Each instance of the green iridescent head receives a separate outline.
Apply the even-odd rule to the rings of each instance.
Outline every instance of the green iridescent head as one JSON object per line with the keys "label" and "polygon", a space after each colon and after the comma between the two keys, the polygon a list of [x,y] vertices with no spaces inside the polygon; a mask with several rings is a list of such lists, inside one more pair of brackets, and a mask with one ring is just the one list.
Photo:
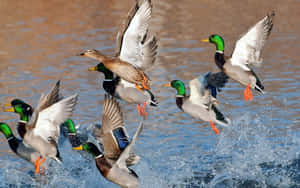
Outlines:
{"label": "green iridescent head", "polygon": [[203,42],[209,42],[215,44],[217,52],[218,51],[222,51],[223,53],[225,45],[224,42],[223,38],[220,35],[214,34],[212,35],[207,39],[201,40]]}
{"label": "green iridescent head", "polygon": [[94,144],[90,142],[86,142],[81,145],[77,147],[73,147],[73,150],[83,150],[88,152],[94,156],[95,157],[96,157],[102,154],[102,153],[95,144]]}
{"label": "green iridescent head", "polygon": [[10,104],[11,108],[9,109],[4,110],[7,112],[14,112],[20,115],[20,119],[24,121],[29,121],[29,119],[32,115],[33,111],[33,109],[30,105],[19,99],[16,99],[12,100]]}
{"label": "green iridescent head", "polygon": [[177,91],[177,95],[184,96],[185,96],[185,87],[183,82],[179,80],[172,80],[171,82],[164,85],[164,86],[168,87],[172,87],[176,89]]}
{"label": "green iridescent head", "polygon": [[62,124],[68,128],[68,133],[72,133],[76,134],[76,130],[74,122],[70,119],[69,119]]}
{"label": "green iridescent head", "polygon": [[105,67],[103,63],[100,63],[98,64],[94,67],[89,68],[89,71],[96,71],[101,72],[105,74],[105,79],[113,79],[113,72],[112,72],[108,69]]}
{"label": "green iridescent head", "polygon": [[0,122],[0,131],[4,134],[6,138],[9,138],[13,136],[13,134],[10,128],[6,123],[2,122]]}

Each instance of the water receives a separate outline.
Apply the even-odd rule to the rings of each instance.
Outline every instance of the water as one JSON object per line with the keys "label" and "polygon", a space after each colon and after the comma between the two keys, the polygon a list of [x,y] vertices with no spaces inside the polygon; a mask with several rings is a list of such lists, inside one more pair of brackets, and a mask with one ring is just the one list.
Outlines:
{"label": "water", "polygon": [[[153,15],[151,31],[159,40],[159,52],[155,67],[149,74],[153,82],[152,88],[160,103],[159,108],[149,108],[149,117],[145,124],[145,128],[135,147],[135,152],[141,156],[141,161],[133,168],[139,176],[143,187],[296,187],[300,187],[300,127],[299,92],[300,85],[299,46],[300,28],[298,23],[300,3],[296,0],[290,0],[283,3],[277,0],[263,1],[256,0],[247,2],[233,1],[228,2],[214,1],[175,1],[167,0],[163,1],[153,0]],[[80,129],[84,130],[96,123],[100,124],[104,92],[100,83],[104,77],[100,74],[90,72],[86,70],[97,63],[90,59],[76,57],[75,54],[90,48],[102,50],[107,54],[113,54],[118,25],[129,9],[133,1],[81,1],[63,2],[54,0],[50,2],[32,1],[28,3],[16,1],[2,1],[0,5],[1,58],[0,71],[1,104],[6,103],[17,96],[35,106],[42,92],[47,92],[58,79],[62,79],[62,93],[66,96],[79,92],[79,103],[72,118],[77,123],[81,124]],[[179,78],[187,84],[189,80],[208,71],[218,71],[213,61],[214,47],[198,41],[207,37],[211,34],[216,33],[223,35],[226,44],[225,51],[229,56],[237,38],[270,10],[275,10],[276,14],[274,29],[263,51],[264,64],[256,70],[266,89],[266,95],[254,94],[254,100],[250,103],[245,103],[242,96],[243,88],[232,80],[219,96],[221,110],[232,120],[232,125],[228,128],[219,127],[221,134],[217,137],[210,128],[208,123],[192,119],[189,115],[181,113],[175,104],[175,91],[161,87],[162,83]],[[46,177],[36,177],[33,172],[34,167],[16,156],[11,152],[4,137],[0,135],[0,187],[118,187],[103,178],[99,173],[92,158],[85,154],[72,151],[68,141],[61,142],[59,147],[64,161],[62,165],[50,161]],[[127,130],[132,137],[140,120],[134,106],[122,102]],[[9,123],[16,133],[14,126],[18,117],[14,114],[0,112],[0,120]]]}

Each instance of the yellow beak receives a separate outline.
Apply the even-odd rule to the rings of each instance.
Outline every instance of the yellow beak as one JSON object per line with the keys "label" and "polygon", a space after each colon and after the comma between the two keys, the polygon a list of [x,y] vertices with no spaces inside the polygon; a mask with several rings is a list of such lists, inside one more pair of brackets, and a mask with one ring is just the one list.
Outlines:
{"label": "yellow beak", "polygon": [[10,103],[6,104],[5,103],[5,107],[11,107],[7,109],[4,109],[5,112],[15,112],[14,108],[12,107]]}
{"label": "yellow beak", "polygon": [[87,70],[91,71],[96,71],[98,69],[96,67],[92,67]]}
{"label": "yellow beak", "polygon": [[201,40],[201,42],[209,42],[209,38]]}
{"label": "yellow beak", "polygon": [[81,145],[77,147],[73,147],[72,149],[75,150],[83,150],[83,149],[82,145]]}
{"label": "yellow beak", "polygon": [[163,85],[165,87],[171,87],[171,83],[170,82]]}

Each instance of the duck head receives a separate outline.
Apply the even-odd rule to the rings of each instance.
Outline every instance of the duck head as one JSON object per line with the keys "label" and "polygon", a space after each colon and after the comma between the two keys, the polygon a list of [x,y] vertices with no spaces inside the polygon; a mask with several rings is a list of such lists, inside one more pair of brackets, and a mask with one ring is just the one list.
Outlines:
{"label": "duck head", "polygon": [[163,85],[163,86],[167,87],[171,87],[176,89],[177,91],[177,95],[184,96],[185,96],[185,86],[183,82],[179,80],[172,80],[172,81],[168,83]]}
{"label": "duck head", "polygon": [[63,127],[64,126],[68,128],[68,133],[71,133],[76,134],[76,128],[74,122],[70,119],[69,119],[63,123]]}
{"label": "duck head", "polygon": [[203,42],[209,42],[215,44],[217,52],[218,51],[219,51],[223,52],[224,50],[225,45],[224,42],[223,38],[220,35],[214,34],[209,37],[209,38],[201,40]]}
{"label": "duck head", "polygon": [[82,150],[88,152],[94,156],[95,157],[97,157],[103,155],[103,153],[98,149],[96,145],[90,142],[86,142],[77,147],[73,147],[73,150]]}
{"label": "duck head", "polygon": [[93,49],[89,49],[91,50],[87,50],[81,53],[77,54],[77,56],[89,57],[90,58],[96,59],[102,62],[105,57],[102,53],[97,50]]}
{"label": "duck head", "polygon": [[11,101],[11,102],[12,103],[5,105],[10,107],[9,109],[5,109],[6,112],[14,112],[20,115],[20,119],[24,121],[29,121],[29,119],[32,115],[33,111],[33,109],[30,105],[19,99],[15,99]]}
{"label": "duck head", "polygon": [[101,72],[105,75],[105,79],[113,79],[113,72],[106,68],[103,63],[100,63],[95,66],[88,69],[90,71],[96,71]]}

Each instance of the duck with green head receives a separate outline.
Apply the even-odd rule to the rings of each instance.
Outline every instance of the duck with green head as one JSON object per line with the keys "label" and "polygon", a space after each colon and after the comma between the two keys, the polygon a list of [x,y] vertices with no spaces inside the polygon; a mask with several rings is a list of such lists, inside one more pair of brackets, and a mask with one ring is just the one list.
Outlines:
{"label": "duck with green head", "polygon": [[[131,104],[137,104],[137,109],[140,115],[147,117],[147,113],[145,110],[146,105],[155,106],[157,106],[158,103],[157,103],[155,98],[151,91],[149,90],[142,89],[142,92],[136,89],[135,85],[128,82],[122,79],[118,76],[114,77],[114,74],[110,70],[105,67],[103,63],[99,63],[98,65],[89,69],[91,71],[96,71],[101,72],[104,74],[105,78],[102,84],[105,91],[112,96],[123,100]],[[142,108],[140,104],[144,104]]]}
{"label": "duck with green head", "polygon": [[201,120],[210,122],[212,128],[215,133],[219,135],[219,131],[213,123],[217,123],[224,126],[228,126],[230,124],[230,120],[223,115],[217,108],[218,102],[216,98],[217,95],[217,91],[220,91],[220,88],[224,87],[226,82],[228,78],[223,72],[213,73],[208,72],[204,75],[194,79],[189,82],[190,90],[190,95],[187,97],[186,92],[185,86],[183,82],[179,80],[174,80],[169,83],[165,84],[164,86],[173,88],[177,90],[176,101],[178,108],[196,118],[203,119]]}
{"label": "duck with green head", "polygon": [[105,99],[103,108],[102,121],[102,125],[100,129],[95,127],[94,133],[98,141],[102,141],[104,148],[104,155],[92,142],[87,142],[77,147],[72,148],[75,150],[83,150],[88,152],[94,156],[95,158],[96,165],[101,174],[108,180],[121,186],[121,187],[125,187],[134,188],[139,187],[138,177],[134,171],[127,167],[135,164],[139,161],[139,157],[133,154],[132,149],[135,143],[137,138],[140,134],[143,128],[143,120],[140,124],[138,128],[131,141],[129,143],[126,130],[124,126],[123,115],[119,105],[117,101],[113,98],[105,94]]}
{"label": "duck with green head", "polygon": [[126,19],[124,20],[124,24],[122,24],[117,36],[117,42],[116,53],[113,57],[109,57],[94,49],[84,51],[83,53],[77,54],[80,56],[92,58],[97,60],[104,64],[106,68],[113,72],[124,80],[135,85],[136,88],[143,92],[144,89],[149,90],[150,88],[151,81],[147,75],[146,75],[145,71],[154,64],[156,53],[157,46],[156,44],[156,40],[154,36],[150,36],[148,32],[149,28],[152,11],[152,5],[150,0],[144,0],[140,1],[136,1],[134,5],[130,10]]}
{"label": "duck with green head", "polygon": [[10,104],[5,105],[11,107],[8,109],[3,110],[7,112],[12,112],[16,113],[20,115],[20,118],[17,125],[17,130],[22,139],[23,137],[24,139],[24,134],[26,133],[26,129],[25,128],[26,124],[30,119],[32,115],[33,111],[33,108],[28,104],[23,101],[24,100],[18,99],[13,99]]}
{"label": "duck with green head", "polygon": [[[121,26],[116,39],[116,52],[113,58],[109,58],[103,55],[98,50],[88,50],[78,55],[81,56],[86,56],[100,61],[101,63],[89,70],[96,70],[105,74],[105,79],[103,83],[103,86],[106,91],[113,96],[118,97],[127,102],[137,104],[137,109],[140,115],[147,117],[147,114],[145,110],[146,105],[156,106],[157,104],[153,94],[147,86],[150,81],[146,74],[139,74],[144,76],[139,78],[132,68],[139,70],[141,72],[145,72],[151,69],[154,65],[156,58],[158,45],[155,36],[151,36],[149,32],[150,22],[152,11],[152,5],[150,0],[144,0],[140,1],[137,1],[130,10],[127,17]],[[142,80],[143,88],[139,87]],[[116,77],[114,79],[114,73]],[[140,104],[143,104],[142,108]]]}
{"label": "duck with green head", "polygon": [[272,12],[265,17],[261,20],[255,25],[244,35],[237,41],[231,57],[224,56],[224,41],[221,36],[216,34],[212,35],[207,39],[202,40],[202,42],[210,42],[216,46],[215,61],[216,65],[227,75],[232,79],[237,81],[247,87],[244,91],[244,97],[245,101],[252,100],[253,96],[250,89],[254,89],[263,94],[264,87],[255,72],[251,69],[249,65],[259,65],[262,63],[261,52],[263,47],[271,32],[273,25],[273,19],[276,13]]}
{"label": "duck with green head", "polygon": [[[26,132],[26,128],[25,127],[26,125],[29,121],[33,113],[33,107],[27,103],[20,99],[13,99],[10,104],[5,105],[11,108],[9,108],[4,110],[4,111],[9,112],[13,112],[19,114],[20,118],[17,125],[17,129],[20,136],[22,137],[23,139]],[[61,125],[67,127],[68,133],[67,131],[67,136],[72,146],[77,146],[81,144],[82,142],[78,136],[76,132],[76,130],[74,122],[70,119],[69,119]],[[58,81],[55,85],[50,91],[47,96],[47,100],[46,103],[51,104],[53,104],[57,102],[61,97],[59,93],[60,81]]]}
{"label": "duck with green head", "polygon": [[[77,94],[63,99],[59,96],[59,80],[51,90],[48,95],[42,94],[39,101],[37,108],[33,111],[32,115],[29,120],[25,125],[25,129],[23,135],[23,140],[26,144],[30,146],[36,151],[40,153],[40,156],[36,159],[35,164],[37,174],[39,173],[40,165],[44,162],[46,157],[49,157],[59,162],[61,161],[57,145],[58,141],[58,137],[60,132],[60,125],[68,119],[71,115],[74,108],[76,104],[77,98]],[[13,107],[13,111],[19,113],[19,108],[21,108],[17,105]]]}
{"label": "duck with green head", "polygon": [[33,149],[33,148],[25,146],[22,140],[15,137],[10,128],[6,123],[2,122],[0,122],[0,130],[4,135],[6,138],[11,149],[15,154],[24,159],[34,164],[36,163],[36,159],[40,156],[40,153]]}

